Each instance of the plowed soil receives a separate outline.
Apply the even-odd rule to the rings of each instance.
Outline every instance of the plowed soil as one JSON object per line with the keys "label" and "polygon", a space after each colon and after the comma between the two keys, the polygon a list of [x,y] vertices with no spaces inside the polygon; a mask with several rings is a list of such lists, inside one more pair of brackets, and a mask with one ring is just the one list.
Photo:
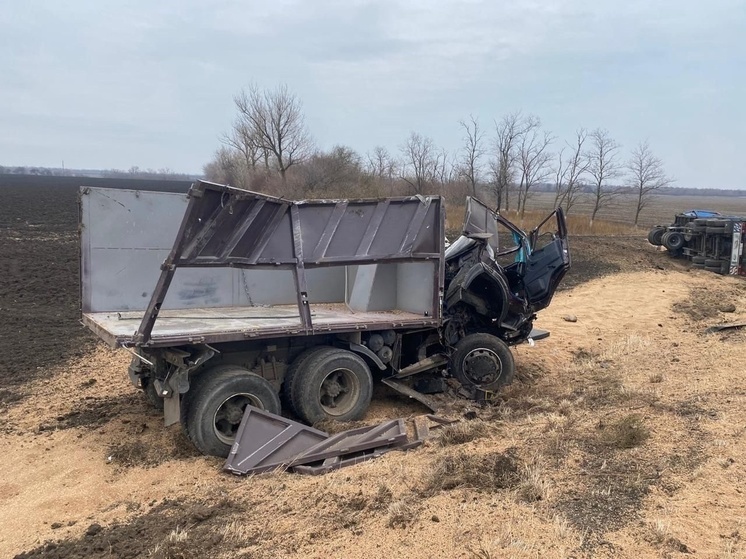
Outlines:
{"label": "plowed soil", "polygon": [[[574,268],[537,325],[552,331],[548,340],[514,349],[518,377],[493,406],[464,405],[476,419],[463,421],[459,431],[406,453],[390,453],[379,459],[317,478],[279,472],[243,479],[221,473],[221,460],[198,456],[177,426],[169,428],[127,380],[128,354],[103,347],[78,324],[77,217],[75,189],[0,189],[0,306],[3,318],[0,335],[0,557],[159,557],[163,558],[294,557],[679,557],[746,557],[746,374],[743,331],[704,336],[706,325],[746,319],[746,290],[741,280],[692,271],[646,244],[643,238],[571,238]],[[366,421],[425,413],[418,405],[379,392]],[[723,313],[724,303],[734,304],[736,313]],[[572,313],[577,322],[562,319]]]}

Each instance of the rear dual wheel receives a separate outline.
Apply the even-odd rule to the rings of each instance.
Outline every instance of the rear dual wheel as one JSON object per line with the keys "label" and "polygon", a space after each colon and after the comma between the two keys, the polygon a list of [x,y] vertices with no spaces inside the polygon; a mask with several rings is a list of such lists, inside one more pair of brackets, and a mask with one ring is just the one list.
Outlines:
{"label": "rear dual wheel", "polygon": [[655,246],[661,246],[662,242],[662,235],[666,232],[666,228],[660,227],[655,227],[649,231],[647,238],[648,238],[649,243]]}
{"label": "rear dual wheel", "polygon": [[295,413],[310,425],[323,420],[350,421],[361,419],[367,410],[372,397],[373,383],[371,372],[365,361],[358,355],[348,350],[327,346],[309,349],[297,357],[288,370],[285,378],[284,393]]}
{"label": "rear dual wheel", "polygon": [[184,400],[184,428],[189,438],[198,450],[204,454],[223,457],[227,457],[234,442],[242,419],[248,405],[276,414],[282,412],[279,397],[272,385],[264,378],[241,367],[230,365],[225,365],[206,370],[194,378]]}
{"label": "rear dual wheel", "polygon": [[685,239],[683,234],[679,232],[672,232],[670,231],[663,234],[661,238],[663,246],[665,246],[668,250],[672,252],[676,252],[680,250],[684,247],[685,243]]}

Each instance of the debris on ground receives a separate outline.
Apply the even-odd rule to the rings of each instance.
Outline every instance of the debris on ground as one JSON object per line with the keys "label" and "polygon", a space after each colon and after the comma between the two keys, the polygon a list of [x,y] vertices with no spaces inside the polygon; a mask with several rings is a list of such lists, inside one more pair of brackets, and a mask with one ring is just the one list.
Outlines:
{"label": "debris on ground", "polygon": [[414,438],[409,438],[404,419],[389,420],[373,426],[359,427],[331,435],[300,423],[251,406],[247,406],[234,443],[224,466],[225,470],[238,475],[253,474],[277,470],[288,469],[298,473],[317,475],[379,457],[392,450],[409,450],[422,444],[432,431],[456,421],[429,414],[413,420]]}

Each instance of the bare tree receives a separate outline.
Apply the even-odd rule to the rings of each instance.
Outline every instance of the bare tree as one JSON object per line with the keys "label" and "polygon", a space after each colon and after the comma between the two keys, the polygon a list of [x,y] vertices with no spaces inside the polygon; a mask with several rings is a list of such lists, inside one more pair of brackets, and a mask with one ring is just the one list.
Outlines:
{"label": "bare tree", "polygon": [[462,156],[460,160],[460,170],[463,176],[469,184],[473,196],[477,195],[477,185],[481,178],[481,166],[480,161],[484,153],[482,145],[484,133],[481,131],[478,120],[471,114],[468,122],[461,120],[459,123],[464,130],[465,134],[463,141]]}
{"label": "bare tree", "polygon": [[566,167],[566,171],[564,177],[564,189],[560,203],[564,203],[566,212],[569,213],[571,209],[575,204],[583,186],[582,176],[588,171],[590,164],[587,154],[583,150],[584,145],[587,138],[587,132],[584,128],[580,128],[576,132],[574,144],[566,143],[570,150],[570,155]]}
{"label": "bare tree", "polygon": [[567,167],[566,163],[563,159],[565,148],[563,147],[557,154],[557,164],[554,170],[555,179],[554,180],[555,196],[553,204],[553,207],[558,207],[563,203],[565,192],[565,179],[567,172]]}
{"label": "bare tree", "polygon": [[490,163],[492,179],[491,189],[495,196],[497,210],[501,210],[503,199],[505,202],[505,209],[509,211],[509,192],[511,185],[515,181],[517,157],[517,144],[523,132],[522,122],[523,118],[520,112],[515,112],[504,116],[500,122],[495,122],[496,136],[494,142],[495,156]]}
{"label": "bare tree", "polygon": [[415,194],[422,194],[427,186],[428,181],[432,179],[435,173],[437,166],[437,160],[436,149],[434,143],[431,138],[424,137],[417,133],[412,132],[406,142],[399,148],[402,155],[402,172],[401,177],[413,190]]}
{"label": "bare tree", "polygon": [[630,186],[637,196],[637,200],[634,224],[638,224],[640,213],[649,203],[652,196],[656,191],[673,183],[674,179],[666,175],[664,169],[662,161],[652,153],[647,141],[640,143],[633,151],[631,157],[627,163],[626,167],[629,173]]}
{"label": "bare tree", "polygon": [[367,159],[365,167],[368,174],[381,180],[387,179],[391,180],[395,174],[396,168],[396,162],[391,156],[386,148],[382,146],[376,146],[371,154],[370,151],[366,156]]}
{"label": "bare tree", "polygon": [[253,84],[247,91],[243,90],[233,98],[239,113],[238,119],[247,129],[264,152],[266,166],[269,158],[273,158],[284,184],[286,184],[286,173],[289,168],[307,158],[312,152],[313,144],[305,124],[301,101],[282,84],[274,90],[261,91]]}
{"label": "bare tree", "polygon": [[206,179],[220,183],[240,187],[244,187],[241,174],[240,161],[235,151],[223,146],[216,151],[211,161],[204,165],[203,172]]}
{"label": "bare tree", "polygon": [[547,148],[551,145],[554,139],[548,131],[540,132],[541,121],[538,117],[532,115],[523,120],[523,132],[520,136],[518,151],[518,163],[520,174],[518,208],[522,218],[525,214],[526,204],[531,188],[546,179],[551,172],[548,165],[552,157]]}
{"label": "bare tree", "polygon": [[244,119],[239,117],[235,120],[229,133],[226,133],[221,136],[220,141],[227,146],[234,149],[240,153],[244,160],[246,167],[249,172],[254,172],[257,165],[263,157],[263,150],[250,124]]}
{"label": "bare tree", "polygon": [[608,131],[597,127],[590,135],[591,141],[587,154],[589,164],[588,171],[592,178],[592,192],[594,204],[590,221],[591,228],[599,210],[608,205],[618,193],[608,182],[621,175],[621,167],[617,159],[620,146],[615,140],[611,138]]}

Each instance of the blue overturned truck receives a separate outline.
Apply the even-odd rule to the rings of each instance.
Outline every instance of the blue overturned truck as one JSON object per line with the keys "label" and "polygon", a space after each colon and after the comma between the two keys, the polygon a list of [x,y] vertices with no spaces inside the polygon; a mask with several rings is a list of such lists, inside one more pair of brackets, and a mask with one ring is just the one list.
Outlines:
{"label": "blue overturned truck", "polygon": [[676,215],[673,223],[669,225],[657,225],[649,231],[647,238],[652,245],[665,247],[672,256],[690,259],[693,268],[698,268],[722,275],[746,275],[746,261],[744,260],[743,247],[746,240],[746,217],[738,216],[724,216],[717,212],[702,210],[689,210]]}

